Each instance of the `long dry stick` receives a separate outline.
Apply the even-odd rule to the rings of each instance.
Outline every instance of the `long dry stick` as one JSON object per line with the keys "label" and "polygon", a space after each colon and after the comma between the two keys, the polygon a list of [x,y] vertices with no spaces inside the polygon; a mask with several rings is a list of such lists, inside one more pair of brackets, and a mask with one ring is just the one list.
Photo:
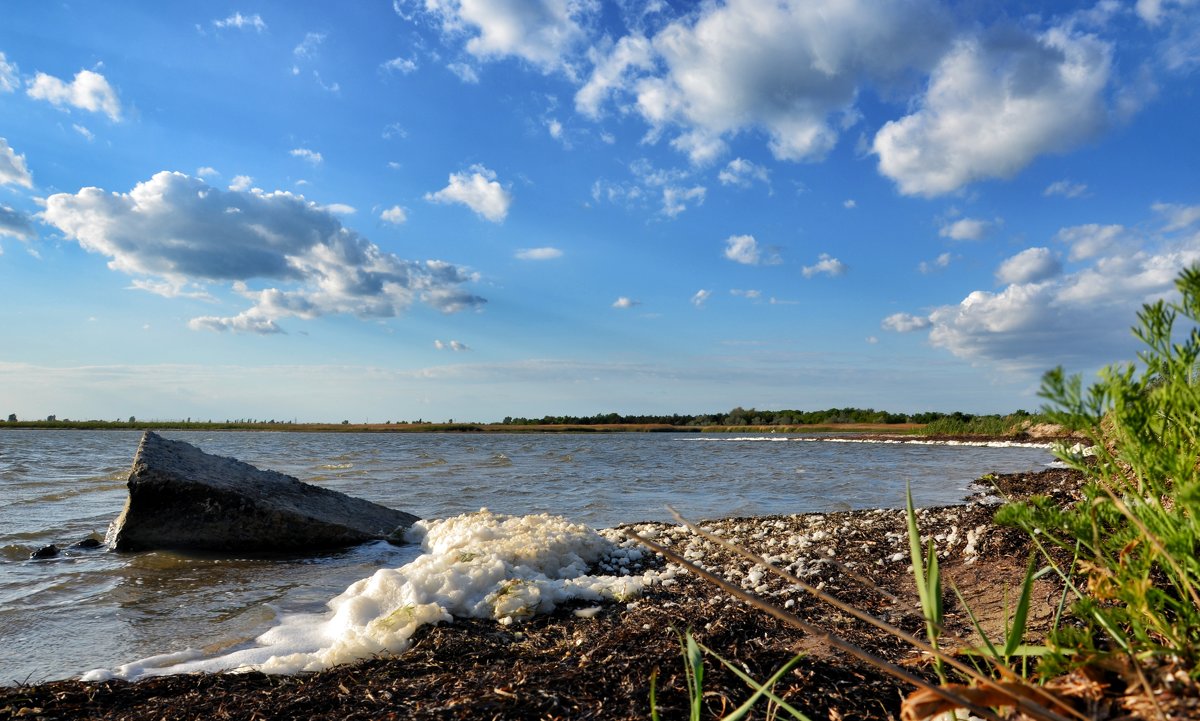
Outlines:
{"label": "long dry stick", "polygon": [[[674,518],[694,533],[767,569],[813,596],[885,632],[893,635],[922,651],[930,654],[951,666],[979,684],[1014,698],[1014,704],[1035,715],[1049,714],[1049,718],[1065,720],[1053,711],[1040,705],[1031,706],[1028,700],[1014,696],[1009,688],[966,665],[953,656],[932,645],[805,582],[784,569],[779,568],[758,555],[715,534],[701,528],[681,516],[674,508],[668,507]],[[1030,695],[1039,697],[1083,721],[1087,721],[1087,717],[1063,701],[1038,686],[1027,684]]]}
{"label": "long dry stick", "polygon": [[[886,672],[899,680],[924,689],[961,708],[972,708],[975,713],[993,721],[1003,721],[988,709],[974,707],[968,700],[954,692],[940,687],[912,674],[890,662],[878,657],[839,637],[801,620],[795,616],[742,590],[720,577],[688,561],[677,553],[632,531],[626,530],[627,535],[676,564],[717,586],[731,595],[776,618],[803,631],[807,634]],[[1058,721],[1065,721],[1064,717],[1050,716]]]}
{"label": "long dry stick", "polygon": [[[673,508],[669,508],[674,517],[696,534],[771,571],[813,596],[861,620],[901,639],[918,649],[937,657],[979,683],[1012,699],[1012,704],[1035,717],[1056,721],[1068,721],[1065,717],[1042,705],[1015,694],[1008,688],[919,639],[816,588],[751,552],[701,528],[683,518]],[[677,563],[681,563],[735,596],[766,612],[859,658],[909,683],[914,684],[965,708],[971,708],[987,716],[991,712],[979,707],[960,695],[929,683],[835,636],[815,628],[774,605],[765,602],[720,578],[691,564],[674,553],[631,532],[626,533]],[[1086,720],[1085,716],[1037,686],[1030,686],[1030,691],[1078,718]]]}

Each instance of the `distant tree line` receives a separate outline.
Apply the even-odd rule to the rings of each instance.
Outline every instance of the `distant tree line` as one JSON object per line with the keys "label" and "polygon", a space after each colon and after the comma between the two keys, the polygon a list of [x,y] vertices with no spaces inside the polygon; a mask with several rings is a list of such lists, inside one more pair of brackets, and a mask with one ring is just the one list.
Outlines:
{"label": "distant tree line", "polygon": [[617,413],[599,414],[591,416],[546,416],[539,418],[507,417],[501,423],[505,425],[596,425],[619,424],[652,424],[678,426],[789,426],[861,423],[866,424],[926,424],[942,421],[955,425],[973,423],[986,418],[1022,419],[1032,417],[1028,411],[1020,410],[1007,416],[970,414],[957,411],[949,413],[931,411],[907,414],[861,408],[835,408],[813,411],[787,410],[760,410],[737,407],[727,412],[695,415],[625,415]]}

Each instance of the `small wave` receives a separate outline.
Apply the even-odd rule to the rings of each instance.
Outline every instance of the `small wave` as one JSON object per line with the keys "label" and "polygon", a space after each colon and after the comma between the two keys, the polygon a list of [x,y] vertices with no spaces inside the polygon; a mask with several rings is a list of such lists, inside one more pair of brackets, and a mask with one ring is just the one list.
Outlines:
{"label": "small wave", "polygon": [[318,466],[319,469],[324,470],[340,470],[349,469],[354,467],[354,463],[336,463],[334,464],[323,464]]}

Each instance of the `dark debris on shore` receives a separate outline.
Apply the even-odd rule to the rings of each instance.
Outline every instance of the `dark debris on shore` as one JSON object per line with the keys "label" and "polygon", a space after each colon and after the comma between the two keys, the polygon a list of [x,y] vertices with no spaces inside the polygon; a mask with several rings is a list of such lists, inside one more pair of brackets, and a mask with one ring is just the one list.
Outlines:
{"label": "dark debris on shore", "polygon": [[[377,658],[312,674],[274,677],[259,673],[175,675],[128,682],[87,683],[71,680],[0,688],[0,719],[184,720],[193,719],[648,719],[651,676],[657,674],[659,711],[664,719],[685,718],[688,700],[678,634],[691,629],[699,639],[761,680],[801,651],[806,655],[774,691],[814,719],[898,719],[901,700],[909,690],[874,668],[844,656],[689,575],[679,575],[674,584],[653,587],[632,604],[609,604],[593,618],[577,618],[570,607],[511,626],[469,618],[419,630],[414,646],[400,658]],[[836,596],[915,634],[924,626],[909,571],[903,512],[896,509],[715,520],[703,525],[759,553]],[[959,587],[975,612],[1002,624],[1003,611],[1023,571],[1029,541],[1019,532],[992,524],[994,505],[978,498],[963,505],[921,510],[920,530],[938,543],[944,576]],[[821,628],[827,629],[883,658],[929,674],[911,648],[819,602],[672,524],[638,524],[635,528]],[[1063,468],[989,478],[1002,495],[1050,494],[1066,501],[1076,494],[1081,476]],[[751,694],[743,682],[710,659],[705,672],[705,707],[714,715],[729,712]],[[947,630],[969,640],[969,620],[955,602],[947,610]],[[1049,610],[1034,612],[1033,627],[1047,622]],[[1050,600],[1056,591],[1048,585],[1038,592]]]}

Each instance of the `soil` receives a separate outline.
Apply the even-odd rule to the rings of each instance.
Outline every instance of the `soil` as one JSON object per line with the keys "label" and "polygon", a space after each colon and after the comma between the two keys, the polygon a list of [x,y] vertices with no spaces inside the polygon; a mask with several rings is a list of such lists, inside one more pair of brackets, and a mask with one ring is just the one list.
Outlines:
{"label": "soil", "polygon": [[[260,673],[177,675],[130,682],[86,683],[72,680],[0,689],[0,719],[639,719],[651,719],[651,686],[656,685],[658,711],[663,719],[687,718],[688,696],[679,636],[686,631],[760,681],[800,652],[799,664],[779,681],[774,692],[813,719],[899,719],[902,700],[913,688],[742,602],[688,572],[628,603],[610,603],[590,617],[579,617],[570,607],[508,627],[484,620],[461,620],[421,630],[412,649],[399,658],[379,658],[303,676],[268,676]],[[910,571],[905,519],[902,510],[876,510],[716,520],[701,525],[766,557],[817,587],[918,636],[925,627]],[[989,634],[999,636],[1015,601],[1030,548],[1023,533],[993,524],[996,498],[981,495],[963,505],[920,510],[918,521],[922,533],[935,540],[946,585],[947,614],[944,646],[973,645],[971,622],[950,589],[956,586]],[[815,599],[772,575],[759,576],[752,565],[672,524],[638,524],[631,529],[679,552],[806,621],[924,677],[936,679],[928,663],[909,646]],[[1070,503],[1082,480],[1073,470],[1051,469],[1037,473],[989,477],[1001,494],[1018,497],[1040,492]],[[711,658],[706,658],[703,683],[705,719],[728,713],[753,694],[746,684]],[[1060,592],[1050,581],[1039,581],[1029,627],[1035,636],[1047,628]],[[750,718],[766,718],[767,706],[761,701]]]}

